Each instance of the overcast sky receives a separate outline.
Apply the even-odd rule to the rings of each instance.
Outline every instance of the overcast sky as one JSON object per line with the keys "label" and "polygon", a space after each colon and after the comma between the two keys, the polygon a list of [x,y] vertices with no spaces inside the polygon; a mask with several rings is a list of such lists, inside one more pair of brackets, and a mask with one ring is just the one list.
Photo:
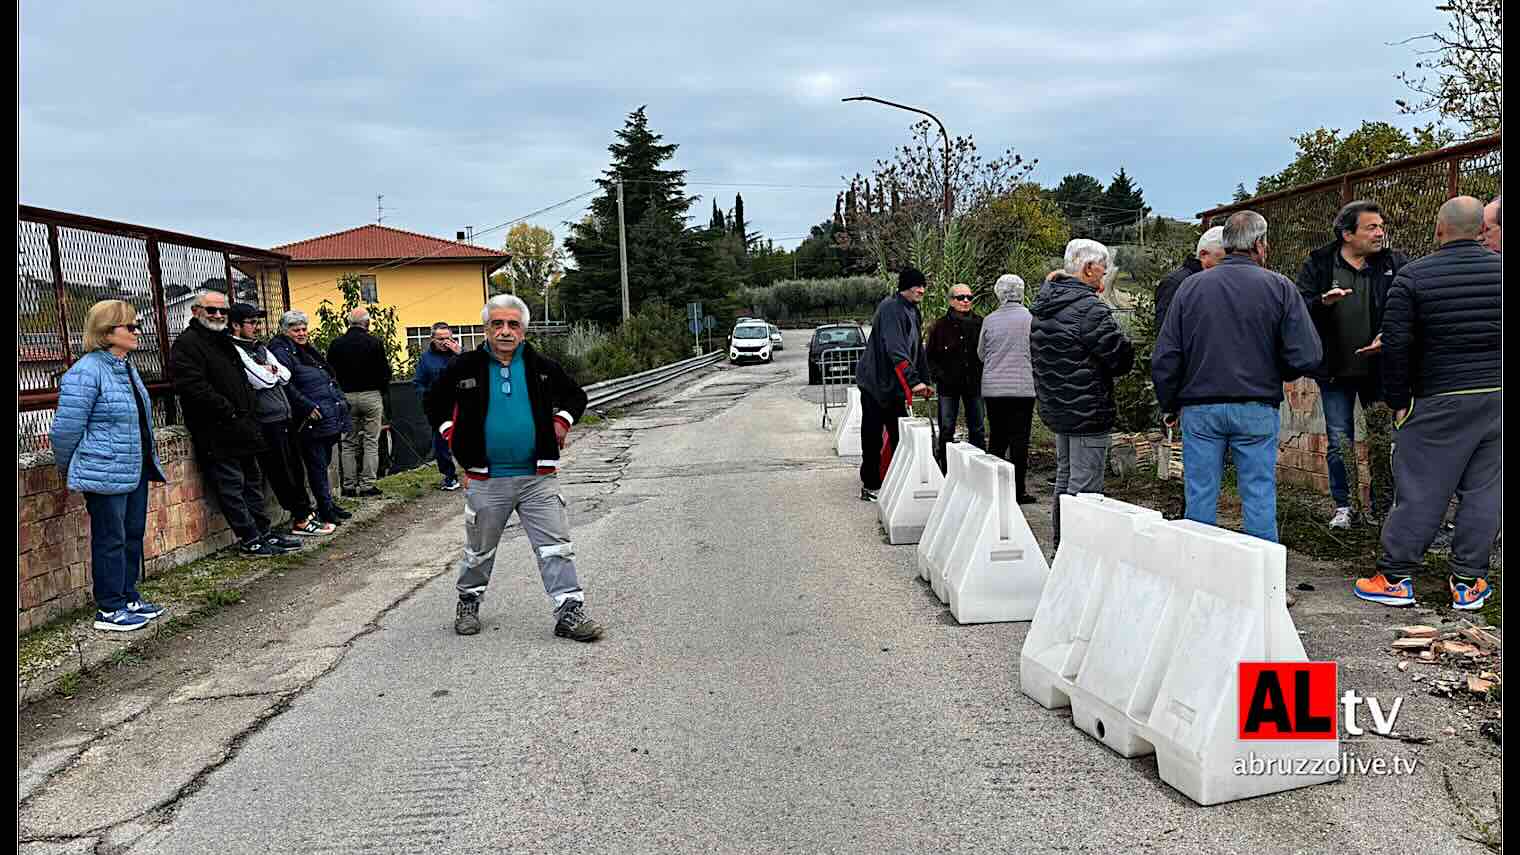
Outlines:
{"label": "overcast sky", "polygon": [[[1123,165],[1159,214],[1188,218],[1287,163],[1294,151],[1288,136],[1321,125],[1351,130],[1366,118],[1410,125],[1392,103],[1405,92],[1393,75],[1414,65],[1410,47],[1390,44],[1444,25],[1433,0],[1376,4],[1285,2],[1225,5],[1157,0],[1143,2],[957,3],[954,12],[916,4],[763,3],[543,4],[465,0],[270,3],[94,3],[23,0],[20,23],[20,177],[23,202],[268,247],[375,221],[377,194],[384,194],[387,224],[447,237],[470,224],[482,230],[584,192],[608,162],[606,147],[628,113],[643,103],[703,200],[692,214],[705,223],[714,194],[726,209],[740,190],[751,225],[789,248],[831,212],[840,177],[862,171],[905,140],[911,114],[838,99],[862,93],[933,109],[954,134],[973,134],[985,157],[1007,146],[1040,162],[1033,178],[1048,186],[1079,170],[1107,180]],[[584,200],[533,218],[563,236],[563,222],[581,216]],[[499,246],[503,231],[479,239]]]}

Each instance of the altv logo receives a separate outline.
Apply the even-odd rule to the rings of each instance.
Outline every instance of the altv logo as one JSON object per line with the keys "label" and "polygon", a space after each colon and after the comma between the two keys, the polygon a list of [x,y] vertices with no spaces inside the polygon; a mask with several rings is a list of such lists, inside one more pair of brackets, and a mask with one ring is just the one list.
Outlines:
{"label": "altv logo", "polygon": [[1396,698],[1386,715],[1379,699],[1348,690],[1338,697],[1337,668],[1335,662],[1303,662],[1281,663],[1243,662],[1239,666],[1239,712],[1238,737],[1243,740],[1332,740],[1337,738],[1337,713],[1344,711],[1346,733],[1355,736],[1365,733],[1358,720],[1358,707],[1365,703],[1371,716],[1373,731],[1383,735],[1391,735],[1404,698]]}

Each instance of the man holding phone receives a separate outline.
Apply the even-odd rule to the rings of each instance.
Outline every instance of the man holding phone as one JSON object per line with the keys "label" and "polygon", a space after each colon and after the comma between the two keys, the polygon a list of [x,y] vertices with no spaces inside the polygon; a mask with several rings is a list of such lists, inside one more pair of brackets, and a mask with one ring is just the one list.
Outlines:
{"label": "man holding phone", "polygon": [[[1348,529],[1353,521],[1344,448],[1355,448],[1355,401],[1360,400],[1364,409],[1381,400],[1380,332],[1388,288],[1407,260],[1406,254],[1386,247],[1386,230],[1378,204],[1361,199],[1344,205],[1333,221],[1335,240],[1309,254],[1296,282],[1324,348],[1324,361],[1311,375],[1317,380],[1326,423],[1328,477],[1336,508],[1330,527]],[[1373,493],[1372,502],[1375,514],[1386,506],[1386,497]]]}

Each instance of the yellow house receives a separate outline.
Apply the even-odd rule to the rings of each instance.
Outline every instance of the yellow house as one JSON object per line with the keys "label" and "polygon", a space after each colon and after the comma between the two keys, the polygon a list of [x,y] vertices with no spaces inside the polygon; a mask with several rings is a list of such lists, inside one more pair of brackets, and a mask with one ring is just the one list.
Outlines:
{"label": "yellow house", "polygon": [[485,339],[479,314],[488,294],[490,274],[507,264],[511,255],[466,244],[374,224],[283,245],[274,250],[290,256],[288,270],[291,307],[307,314],[315,325],[317,309],[325,299],[336,308],[343,304],[337,283],[344,274],[358,274],[365,301],[396,309],[398,326],[404,329],[408,344],[422,346],[430,336],[434,322],[448,322],[467,350]]}

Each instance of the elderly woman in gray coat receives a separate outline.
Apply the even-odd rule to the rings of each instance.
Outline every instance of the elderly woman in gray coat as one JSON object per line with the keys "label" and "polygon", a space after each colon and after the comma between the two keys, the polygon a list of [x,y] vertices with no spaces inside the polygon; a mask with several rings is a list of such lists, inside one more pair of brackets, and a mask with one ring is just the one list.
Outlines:
{"label": "elderly woman in gray coat", "polygon": [[982,392],[989,422],[989,443],[987,451],[1013,464],[1015,468],[1017,501],[1022,504],[1037,502],[1026,490],[1026,475],[1030,434],[1035,403],[1035,393],[1030,350],[1031,313],[1023,304],[1025,283],[1020,276],[1005,274],[995,282],[994,292],[1001,306],[984,319],[978,343],[978,354],[983,363]]}

